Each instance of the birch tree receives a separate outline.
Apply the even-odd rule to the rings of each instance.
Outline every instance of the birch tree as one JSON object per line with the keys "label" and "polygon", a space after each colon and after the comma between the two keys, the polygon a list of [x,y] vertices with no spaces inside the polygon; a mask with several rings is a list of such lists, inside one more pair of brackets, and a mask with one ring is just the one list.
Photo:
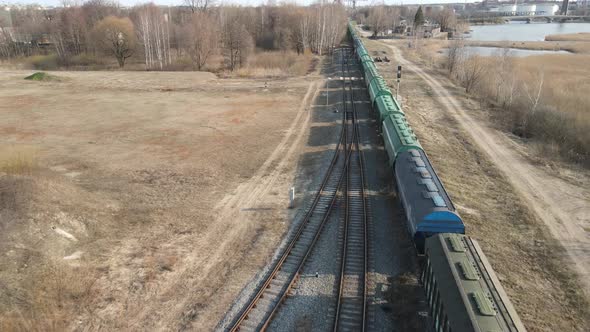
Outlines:
{"label": "birch tree", "polygon": [[164,13],[160,8],[153,4],[147,4],[137,8],[137,16],[138,36],[144,50],[144,57],[146,69],[163,69],[172,62],[170,48],[170,26],[169,13]]}
{"label": "birch tree", "polygon": [[523,81],[523,89],[526,96],[529,102],[529,108],[527,113],[524,117],[522,126],[524,131],[527,132],[529,125],[530,120],[535,117],[539,104],[542,94],[543,87],[544,83],[544,76],[545,72],[542,68],[531,81],[535,84],[528,85],[526,81]]}

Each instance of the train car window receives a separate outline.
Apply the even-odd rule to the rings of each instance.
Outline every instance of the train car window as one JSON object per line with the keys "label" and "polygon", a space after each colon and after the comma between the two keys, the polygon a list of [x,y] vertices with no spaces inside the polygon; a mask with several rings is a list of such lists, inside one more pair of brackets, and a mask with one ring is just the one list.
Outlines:
{"label": "train car window", "polygon": [[432,284],[433,276],[432,269],[429,267],[428,271],[426,272],[427,274],[426,279],[427,277],[426,284],[426,290],[427,294],[429,294],[431,289],[432,289]]}
{"label": "train car window", "polygon": [[417,167],[425,167],[425,164],[423,160],[419,157],[412,157],[413,160]]}
{"label": "train car window", "polygon": [[432,179],[419,179],[417,180],[419,184],[424,184],[429,192],[438,192],[438,189]]}
{"label": "train car window", "polygon": [[427,277],[429,273],[430,265],[430,260],[428,256],[428,252],[426,252],[427,259],[426,261],[426,265],[422,273],[421,279],[422,283],[426,286]]}
{"label": "train car window", "polygon": [[433,308],[435,298],[438,293],[437,290],[437,285],[436,280],[437,279],[433,278],[432,287],[430,294],[429,300],[429,304],[430,308]]}
{"label": "train car window", "polygon": [[431,174],[426,170],[424,170],[420,172],[421,177],[424,178],[432,178]]}
{"label": "train car window", "polygon": [[433,278],[429,275],[429,286],[430,284],[427,294],[427,301],[429,304],[430,307],[431,297],[432,299],[432,294],[434,287],[435,287]]}
{"label": "train car window", "polygon": [[440,293],[437,287],[434,291],[433,306],[433,311],[436,312],[437,312],[440,299]]}
{"label": "train car window", "polygon": [[442,318],[443,316],[443,306],[441,303],[438,307],[437,313],[437,317],[436,322],[437,322],[436,326],[436,330],[437,332],[441,332],[442,330],[443,324],[444,322]]}
{"label": "train car window", "polygon": [[436,194],[437,195],[432,195],[432,199],[436,207],[445,207],[446,205],[444,201],[440,195]]}
{"label": "train car window", "polygon": [[434,310],[433,309],[434,314],[435,330],[439,331],[438,330],[440,322],[440,309],[441,307],[440,296],[439,292],[436,292],[436,299],[435,303]]}

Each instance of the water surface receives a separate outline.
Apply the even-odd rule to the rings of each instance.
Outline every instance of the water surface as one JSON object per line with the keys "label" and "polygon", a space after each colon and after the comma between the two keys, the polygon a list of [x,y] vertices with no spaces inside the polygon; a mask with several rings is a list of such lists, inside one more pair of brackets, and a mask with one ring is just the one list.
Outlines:
{"label": "water surface", "polygon": [[[512,48],[508,48],[508,56],[523,57],[535,55],[552,54],[571,54],[570,52],[564,51],[537,50],[520,49]],[[493,47],[467,46],[465,48],[469,54],[477,54],[483,56],[492,56],[499,55],[503,54],[504,50],[503,48]],[[448,49],[443,49],[443,53],[446,54],[448,53]]]}
{"label": "water surface", "polygon": [[553,34],[563,34],[583,32],[590,32],[590,23],[535,23],[527,24],[523,22],[514,22],[508,24],[492,25],[471,26],[471,33],[469,39],[473,40],[490,41],[502,41],[506,40],[513,41],[544,41],[545,36]]}

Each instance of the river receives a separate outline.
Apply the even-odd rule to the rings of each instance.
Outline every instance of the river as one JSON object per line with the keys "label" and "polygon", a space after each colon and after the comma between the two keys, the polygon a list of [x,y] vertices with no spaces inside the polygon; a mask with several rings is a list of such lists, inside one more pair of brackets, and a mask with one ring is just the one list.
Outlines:
{"label": "river", "polygon": [[[508,48],[508,55],[518,57],[523,57],[536,55],[551,54],[571,54],[570,52],[564,51],[535,50]],[[468,54],[477,54],[483,56],[493,56],[502,54],[504,48],[492,47],[466,46],[465,49]],[[443,54],[448,54],[448,49],[442,49]]]}
{"label": "river", "polygon": [[524,22],[512,22],[508,24],[492,25],[471,26],[471,33],[468,39],[472,40],[489,41],[543,41],[547,35],[556,34],[563,34],[583,32],[590,32],[590,23],[535,23],[527,24]]}

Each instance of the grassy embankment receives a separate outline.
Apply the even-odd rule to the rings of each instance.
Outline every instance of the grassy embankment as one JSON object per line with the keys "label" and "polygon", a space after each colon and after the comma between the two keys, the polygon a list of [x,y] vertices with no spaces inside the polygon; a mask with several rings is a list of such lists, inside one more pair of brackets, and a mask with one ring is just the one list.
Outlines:
{"label": "grassy embankment", "polygon": [[581,41],[590,42],[590,32],[582,32],[580,33],[564,34],[550,35],[546,36],[545,40],[548,41]]}
{"label": "grassy embankment", "polygon": [[503,56],[500,50],[496,56],[484,57],[469,55],[467,51],[462,55],[472,60],[464,60],[452,74],[449,70],[448,57],[442,53],[442,49],[449,46],[449,41],[424,41],[420,47],[408,51],[431,66],[443,70],[459,84],[466,85],[465,67],[476,66],[480,72],[475,85],[470,93],[488,103],[492,116],[504,129],[524,138],[538,148],[545,157],[561,156],[568,160],[585,164],[590,163],[590,81],[590,42],[579,41],[590,37],[590,33],[570,35],[548,36],[548,39],[562,41],[528,42],[490,42],[466,41],[464,45],[545,50],[555,50],[558,43],[561,50],[567,49],[577,54],[551,54],[523,57]]}

